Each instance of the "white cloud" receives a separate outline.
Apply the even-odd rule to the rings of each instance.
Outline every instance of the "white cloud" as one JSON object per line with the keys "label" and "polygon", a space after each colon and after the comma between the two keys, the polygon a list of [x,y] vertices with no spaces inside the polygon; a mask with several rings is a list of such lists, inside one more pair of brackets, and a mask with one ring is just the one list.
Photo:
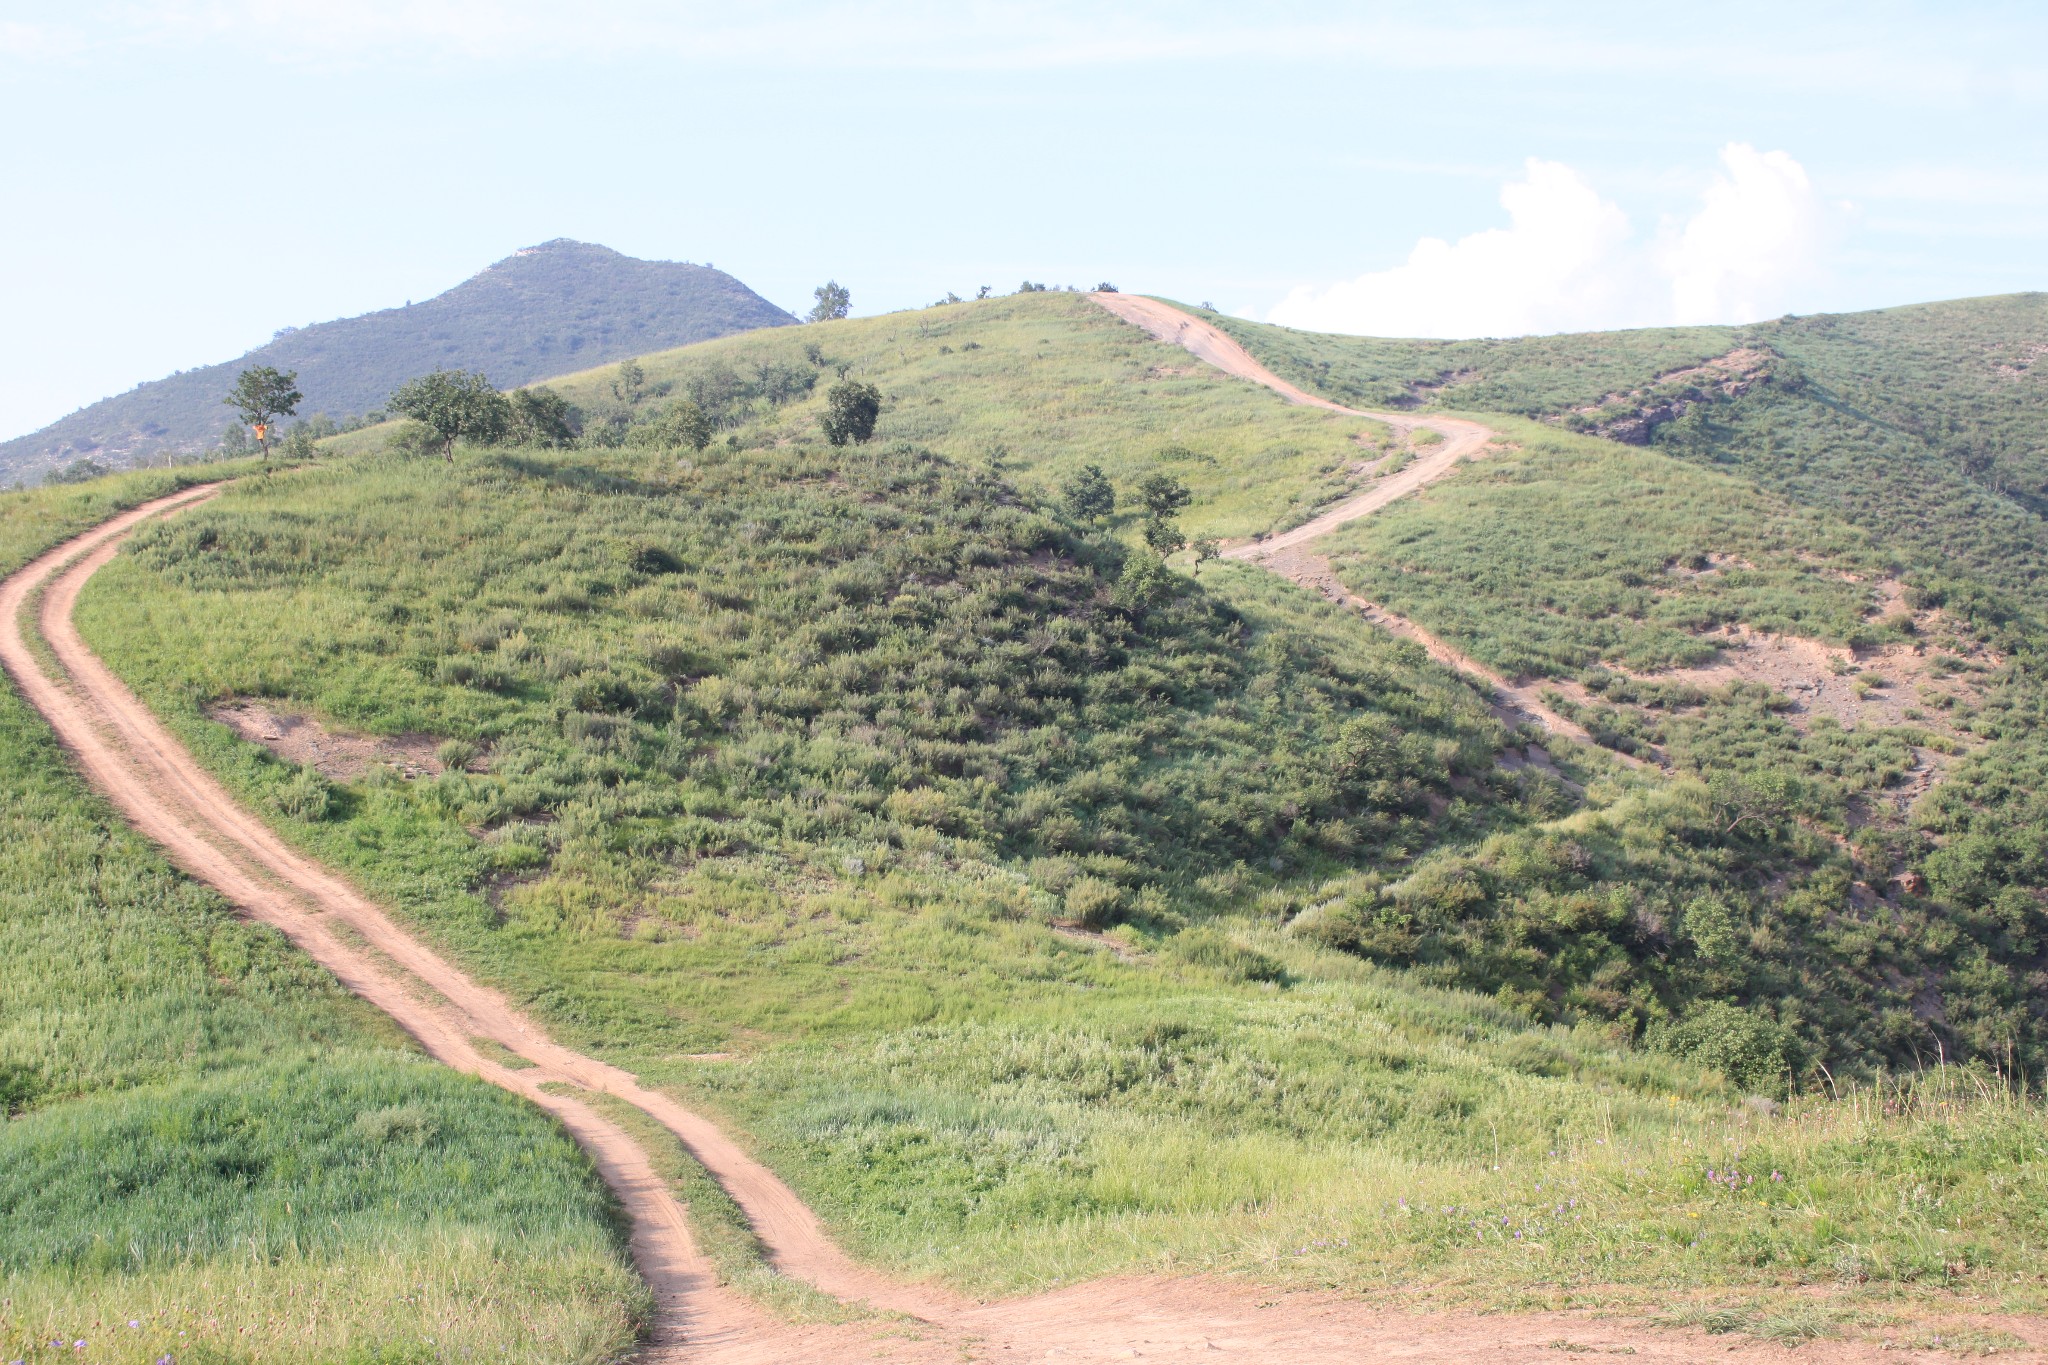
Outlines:
{"label": "white cloud", "polygon": [[1800,288],[1821,274],[1829,217],[1802,166],[1783,150],[1763,153],[1744,143],[1725,146],[1720,156],[1724,172],[1707,189],[1701,209],[1680,230],[1661,263],[1670,280],[1673,321],[1682,324],[1750,321],[1783,313]]}
{"label": "white cloud", "polygon": [[13,21],[0,21],[0,56],[40,59],[71,55],[83,46],[74,32],[57,26]]}
{"label": "white cloud", "polygon": [[1505,184],[1500,195],[1510,223],[1449,242],[1431,237],[1419,241],[1404,264],[1334,284],[1297,287],[1268,313],[1270,321],[1309,329],[1392,336],[1499,336],[1684,323],[1750,321],[1784,312],[1824,274],[1832,216],[1799,163],[1788,154],[1731,142],[1720,154],[1721,166],[1691,217],[1667,225],[1655,243],[1638,243],[1627,214],[1567,165],[1531,158],[1521,179]]}
{"label": "white cloud", "polygon": [[1419,240],[1404,265],[1328,286],[1297,288],[1270,312],[1271,321],[1308,329],[1410,336],[1504,335],[1586,329],[1606,324],[1625,285],[1613,267],[1628,255],[1631,226],[1621,208],[1599,196],[1571,167],[1531,158],[1523,179],[1504,185],[1500,196],[1511,226],[1478,232],[1451,243],[1433,237]]}

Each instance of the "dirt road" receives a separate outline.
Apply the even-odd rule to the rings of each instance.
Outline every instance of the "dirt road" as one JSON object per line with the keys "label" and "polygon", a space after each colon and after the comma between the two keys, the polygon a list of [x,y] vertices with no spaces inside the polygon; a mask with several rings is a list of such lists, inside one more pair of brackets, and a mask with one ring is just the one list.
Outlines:
{"label": "dirt road", "polygon": [[[1131,1278],[1092,1282],[1033,1297],[974,1304],[938,1286],[901,1284],[851,1262],[792,1191],[705,1119],[612,1066],[554,1043],[534,1021],[429,948],[341,878],[287,845],[231,797],[86,647],[71,619],[80,590],[138,524],[215,497],[213,485],[188,490],[120,515],[0,581],[0,663],[114,807],[190,874],[215,887],[245,913],[277,928],[352,991],[393,1017],[436,1059],[525,1097],[557,1117],[589,1154],[630,1215],[632,1255],[656,1294],[657,1322],[642,1360],[707,1365],[798,1365],[871,1360],[906,1365],[1046,1359],[1086,1362],[1183,1355],[1296,1365],[1346,1365],[1363,1360],[1550,1362],[1579,1353],[1631,1353],[1652,1361],[1725,1360],[1725,1340],[1605,1322],[1582,1314],[1456,1315],[1388,1311],[1333,1294],[1283,1293],[1232,1281]],[[592,1090],[619,1096],[676,1133],[743,1208],[778,1269],[840,1296],[890,1312],[841,1326],[790,1326],[718,1283],[678,1204],[642,1145],[575,1095]],[[1898,1361],[1899,1355],[1859,1344],[1816,1343],[1799,1351],[1801,1362]],[[515,1070],[485,1056],[477,1040],[496,1042],[532,1064]],[[1749,1361],[1792,1361],[1788,1350],[1754,1342],[1742,1348]],[[29,610],[57,666],[51,669],[31,646],[23,618]]]}
{"label": "dirt road", "polygon": [[[31,563],[0,585],[0,663],[115,807],[188,873],[216,888],[242,911],[280,930],[352,991],[392,1016],[433,1057],[523,1096],[556,1116],[584,1147],[632,1215],[632,1250],[660,1305],[655,1348],[670,1355],[690,1346],[689,1360],[795,1360],[789,1349],[845,1330],[792,1333],[749,1302],[721,1288],[690,1234],[683,1210],[653,1168],[648,1153],[621,1129],[563,1090],[610,1092],[641,1108],[675,1133],[717,1176],[775,1247],[781,1267],[842,1297],[886,1300],[883,1306],[913,1313],[932,1306],[932,1296],[898,1287],[855,1266],[826,1239],[814,1215],[790,1190],[705,1120],[617,1069],[559,1046],[499,994],[481,986],[400,927],[348,883],[287,845],[229,795],[86,647],[70,619],[80,589],[142,521],[208,500],[219,488],[205,485],[134,509]],[[33,603],[37,628],[63,673],[56,677],[28,646],[22,616]],[[485,1057],[475,1040],[496,1042],[533,1064],[516,1070]]]}
{"label": "dirt road", "polygon": [[1224,549],[1221,556],[1258,564],[1355,609],[1383,630],[1420,643],[1431,657],[1479,682],[1493,695],[1496,713],[1511,724],[1534,722],[1554,735],[1591,745],[1589,733],[1544,702],[1540,683],[1512,680],[1476,662],[1415,622],[1345,589],[1327,560],[1306,550],[1309,543],[1452,473],[1466,458],[1480,454],[1496,433],[1469,420],[1357,410],[1308,393],[1273,374],[1239,344],[1211,324],[1155,299],[1118,293],[1094,293],[1093,301],[1163,342],[1178,345],[1222,371],[1274,390],[1289,402],[1379,421],[1405,439],[1418,430],[1430,430],[1445,438],[1396,473],[1288,532]]}

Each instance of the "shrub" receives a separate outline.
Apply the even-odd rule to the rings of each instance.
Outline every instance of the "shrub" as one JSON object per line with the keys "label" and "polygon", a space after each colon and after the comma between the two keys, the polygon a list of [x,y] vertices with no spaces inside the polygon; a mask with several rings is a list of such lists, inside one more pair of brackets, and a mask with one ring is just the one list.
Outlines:
{"label": "shrub", "polygon": [[326,819],[332,807],[332,789],[324,777],[309,765],[302,766],[287,780],[272,790],[271,803],[280,813],[290,818],[307,822],[314,822]]}
{"label": "shrub", "polygon": [[1653,1027],[1647,1039],[1651,1046],[1721,1072],[1738,1086],[1750,1090],[1783,1094],[1794,1064],[1794,1045],[1786,1029],[1750,1011],[1722,1001],[1696,1007],[1679,1021]]}
{"label": "shrub", "polygon": [[1169,601],[1175,592],[1175,576],[1156,555],[1134,554],[1127,559],[1111,593],[1111,601],[1118,608],[1135,619],[1142,618],[1145,614]]}
{"label": "shrub", "polygon": [[872,438],[881,407],[882,398],[879,389],[872,384],[843,379],[828,391],[826,412],[820,416],[821,428],[831,445],[863,444]]}
{"label": "shrub", "polygon": [[1122,888],[1112,881],[1092,876],[1083,876],[1074,880],[1065,893],[1063,902],[1068,918],[1086,928],[1101,929],[1115,923],[1121,916],[1124,906],[1124,893]]}
{"label": "shrub", "polygon": [[579,674],[565,680],[560,694],[567,707],[577,711],[619,714],[631,714],[640,708],[641,698],[630,680],[609,671],[593,671]]}
{"label": "shrub", "polygon": [[469,767],[479,755],[478,747],[470,741],[458,738],[445,741],[437,748],[436,758],[446,770],[460,771]]}
{"label": "shrub", "polygon": [[1274,959],[1240,944],[1211,928],[1194,927],[1180,931],[1167,941],[1167,951],[1182,961],[1214,972],[1230,981],[1240,983],[1282,981],[1285,971]]}

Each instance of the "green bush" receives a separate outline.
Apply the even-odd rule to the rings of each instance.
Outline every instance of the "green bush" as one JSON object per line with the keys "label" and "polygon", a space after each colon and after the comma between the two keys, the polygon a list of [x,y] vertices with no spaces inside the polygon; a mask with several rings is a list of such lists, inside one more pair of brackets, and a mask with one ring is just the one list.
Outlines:
{"label": "green bush", "polygon": [[1081,876],[1064,891],[1063,902],[1067,917],[1083,927],[1097,930],[1109,927],[1121,919],[1125,901],[1124,889],[1112,881],[1092,876]]}
{"label": "green bush", "polygon": [[1275,982],[1283,980],[1285,973],[1280,963],[1264,954],[1243,946],[1211,928],[1193,927],[1180,931],[1167,941],[1167,949],[1178,959],[1213,972],[1234,983]]}
{"label": "green bush", "polygon": [[1750,1010],[1722,1002],[1711,1002],[1694,1008],[1682,1020],[1653,1027],[1648,1037],[1651,1046],[1720,1072],[1745,1090],[1782,1095],[1796,1070],[1796,1045],[1782,1027]]}

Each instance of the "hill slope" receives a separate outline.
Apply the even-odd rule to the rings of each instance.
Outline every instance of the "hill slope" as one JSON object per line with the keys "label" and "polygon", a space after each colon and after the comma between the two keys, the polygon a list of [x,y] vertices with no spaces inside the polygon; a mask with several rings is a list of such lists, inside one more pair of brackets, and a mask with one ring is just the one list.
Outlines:
{"label": "hill slope", "polygon": [[214,446],[233,419],[221,400],[241,367],[260,364],[297,372],[305,399],[299,411],[342,419],[378,410],[398,383],[436,368],[478,369],[507,388],[576,367],[762,327],[785,325],[794,319],[729,275],[706,266],[632,258],[598,245],[558,239],[514,254],[425,302],[281,332],[270,342],[233,361],[182,372],[88,406],[36,432],[0,444],[0,478],[23,478],[80,457],[112,466],[167,451],[189,452]]}
{"label": "hill slope", "polygon": [[1947,565],[2039,604],[2048,585],[2048,440],[2041,435],[2048,404],[2048,294],[2028,293],[1729,327],[1702,327],[1501,340],[1431,341],[1318,335],[1220,317],[1211,319],[1279,373],[1316,393],[1353,404],[1515,413],[1736,471],[1745,479],[1864,527],[1931,570]]}
{"label": "hill slope", "polygon": [[[1075,522],[1055,494],[1083,461],[1103,463],[1125,503],[1145,474],[1174,473],[1192,490],[1185,529],[1240,536],[1284,526],[1414,455],[1373,420],[1301,409],[1194,365],[1079,298],[1044,295],[735,337],[645,360],[641,385],[598,371],[560,381],[602,442],[410,460],[359,431],[316,466],[254,479],[137,538],[80,599],[83,635],[233,791],[563,1038],[726,1120],[865,1260],[995,1293],[1130,1268],[1230,1270],[1293,1285],[1420,1286],[1493,1303],[1531,1290],[1760,1324],[1764,1290],[1814,1282],[1813,1332],[1895,1311],[1955,1312],[1958,1266],[2026,1310],[2042,1236],[2037,1111],[1999,1099],[1959,1111],[1932,1090],[1838,1105],[1827,1086],[1934,1049],[1999,1059],[2001,995],[2030,965],[2028,905],[1906,894],[1877,903],[1856,889],[1888,852],[1842,842],[1883,736],[1730,730],[1713,763],[1626,770],[1595,750],[1557,745],[1562,781],[1457,677],[1348,612],[1238,562],[1172,573],[1133,548],[1135,517]],[[1846,638],[1871,630],[1885,551],[1854,528],[1718,469],[1518,422],[1517,440],[1399,506],[1448,529],[1475,495],[1549,486],[1557,536],[1529,574],[1585,581],[1626,525],[1650,565],[1688,548],[1748,568],[1676,581],[1627,633],[1652,652],[1712,621]],[[214,719],[232,697],[339,730],[438,739],[437,772],[295,768]],[[825,392],[837,372],[873,380],[885,402],[876,445],[834,450],[817,439]],[[709,450],[664,447],[665,410],[688,395],[723,423]],[[1629,599],[1556,593],[1543,607],[1567,644]],[[2038,1075],[2041,1036],[2017,1016],[2018,1062]],[[1743,1091],[1794,1089],[1790,1118]]]}
{"label": "hill slope", "polygon": [[[1440,342],[1321,336],[1219,318],[1217,322],[1277,371],[1328,397],[1525,413],[1534,469],[1465,481],[1345,536],[1336,553],[1347,584],[1411,614],[1497,668],[1545,668],[1602,694],[1581,717],[1594,729],[1693,750],[1699,768],[1724,764],[1772,731],[1802,730],[1810,775],[1868,774],[1844,821],[1871,887],[1896,884],[1880,901],[1852,886],[1843,904],[1854,915],[1894,915],[1900,903],[1936,908],[1931,933],[1962,929],[1993,945],[1961,1008],[1969,966],[1930,976],[1912,1017],[1989,1056],[2017,1056],[2048,1033],[2048,762],[2048,460],[2040,434],[2048,409],[2048,295],[2033,293],[1756,324],[1502,341]],[[1861,630],[1830,629],[1812,616],[1795,633],[1839,645],[1805,682],[1808,695],[1845,681],[1855,686],[1838,721],[1783,697],[1726,687],[1720,719],[1701,725],[1697,683],[1724,684],[1711,670],[1617,673],[1611,637],[1684,603],[1674,589],[1705,581],[1762,583],[1771,565],[1712,525],[1714,505],[1664,497],[1666,474],[1611,478],[1639,453],[1566,433],[1604,434],[1783,499],[1810,515],[1861,530],[1875,555],[1851,554],[1842,571],[1889,596]],[[1555,479],[1568,458],[1611,473],[1601,498],[1530,498],[1535,478]],[[1572,636],[1546,663],[1531,661],[1532,636]],[[1787,547],[1807,559],[1821,542],[1808,532]],[[1912,770],[1883,749],[1914,744]],[[1750,618],[1759,628],[1793,634],[1790,624]]]}

